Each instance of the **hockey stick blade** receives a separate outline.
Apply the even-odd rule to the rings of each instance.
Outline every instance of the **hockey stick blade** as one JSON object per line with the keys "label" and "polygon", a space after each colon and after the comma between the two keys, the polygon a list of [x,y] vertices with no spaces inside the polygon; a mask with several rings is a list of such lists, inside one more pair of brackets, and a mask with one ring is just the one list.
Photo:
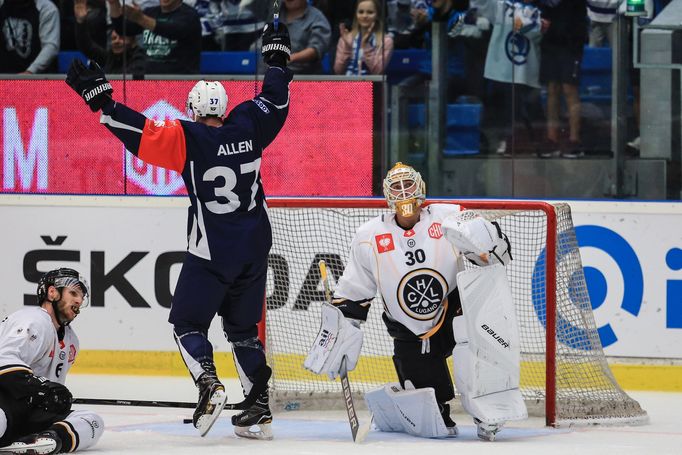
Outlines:
{"label": "hockey stick blade", "polygon": [[346,362],[346,357],[344,356],[341,363],[340,376],[344,400],[347,412],[349,424],[352,432],[353,441],[357,443],[361,442],[365,435],[363,435],[362,439],[358,439],[358,431],[360,427],[357,414],[355,410],[352,394],[348,377]]}
{"label": "hockey stick blade", "polygon": [[[197,403],[148,400],[101,399],[89,398],[75,398],[73,404],[98,405],[108,405],[129,406],[152,407],[185,408],[193,409],[196,408]],[[271,368],[266,365],[255,375],[253,387],[245,399],[237,403],[225,403],[224,410],[245,410],[251,407],[256,401],[258,397],[266,388],[272,373]]]}

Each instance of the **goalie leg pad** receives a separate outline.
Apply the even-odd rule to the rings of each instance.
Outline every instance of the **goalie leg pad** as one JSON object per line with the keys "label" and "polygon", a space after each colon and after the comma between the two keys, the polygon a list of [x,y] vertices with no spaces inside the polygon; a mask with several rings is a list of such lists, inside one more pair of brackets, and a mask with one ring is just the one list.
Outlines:
{"label": "goalie leg pad", "polygon": [[375,424],[380,431],[395,432],[404,432],[418,437],[433,438],[442,438],[456,435],[456,431],[446,427],[440,412],[433,388],[426,388],[403,390],[398,383],[391,383],[365,393],[365,399],[368,407],[373,414]]}
{"label": "goalie leg pad", "polygon": [[323,303],[321,310],[321,325],[320,330],[304,362],[304,367],[316,374],[327,374],[333,381],[339,374],[342,360],[345,355],[347,359],[346,364],[348,372],[353,370],[357,364],[362,346],[363,338],[362,330],[345,317],[339,309],[328,303]]}
{"label": "goalie leg pad", "polygon": [[520,373],[520,344],[515,309],[505,270],[501,264],[460,272],[457,276],[457,283],[461,299],[463,315],[453,318],[453,329],[457,343],[453,352],[455,367],[455,383],[462,396],[462,405],[468,413],[482,422],[490,424],[500,424],[509,420],[518,420],[527,418],[527,410],[519,389]]}

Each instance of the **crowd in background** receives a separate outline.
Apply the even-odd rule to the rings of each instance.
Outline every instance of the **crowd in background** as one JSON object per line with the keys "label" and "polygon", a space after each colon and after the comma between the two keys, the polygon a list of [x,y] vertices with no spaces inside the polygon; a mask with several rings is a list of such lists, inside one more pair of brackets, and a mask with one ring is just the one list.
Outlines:
{"label": "crowd in background", "polygon": [[[328,72],[344,75],[384,74],[394,49],[431,49],[432,43],[431,22],[444,22],[447,35],[448,69],[448,103],[464,99],[485,104],[502,128],[490,149],[502,154],[510,152],[512,131],[523,140],[542,144],[538,151],[544,156],[578,157],[584,153],[581,143],[580,73],[584,46],[608,46],[613,41],[613,22],[625,0],[280,0],[280,20],[288,25],[292,43],[291,70],[298,74],[324,74],[323,61],[328,58]],[[125,72],[142,78],[146,74],[199,74],[201,51],[256,51],[262,26],[273,18],[273,0],[44,0],[0,0],[0,73],[54,73],[59,50],[77,50],[98,63],[110,74]],[[431,76],[430,60],[424,60],[424,67],[399,83],[420,91]],[[650,14],[659,12],[670,0],[648,0]],[[562,137],[561,118],[565,108],[566,136]],[[631,79],[636,92],[638,77],[633,70]],[[540,88],[544,89],[546,100],[541,103]],[[514,105],[514,109],[496,109]]]}

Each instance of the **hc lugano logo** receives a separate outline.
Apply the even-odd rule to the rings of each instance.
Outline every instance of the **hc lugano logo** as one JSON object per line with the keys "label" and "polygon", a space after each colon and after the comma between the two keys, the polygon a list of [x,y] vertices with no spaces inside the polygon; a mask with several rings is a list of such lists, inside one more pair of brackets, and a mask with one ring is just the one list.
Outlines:
{"label": "hc lugano logo", "polygon": [[424,268],[412,271],[404,276],[399,283],[397,294],[398,302],[401,308],[409,317],[419,320],[430,320],[437,316],[443,301],[447,295],[448,291],[448,285],[446,280],[440,273],[435,270],[427,268]]}

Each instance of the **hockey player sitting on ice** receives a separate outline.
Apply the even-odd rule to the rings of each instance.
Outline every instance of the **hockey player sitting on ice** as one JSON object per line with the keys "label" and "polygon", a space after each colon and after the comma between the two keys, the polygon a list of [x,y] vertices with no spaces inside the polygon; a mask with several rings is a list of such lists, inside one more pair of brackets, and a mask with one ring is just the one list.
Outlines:
{"label": "hockey player sitting on ice", "polygon": [[[337,284],[332,304],[323,304],[321,329],[304,363],[305,368],[333,379],[338,375],[344,356],[349,370],[355,369],[364,340],[360,322],[366,321],[370,304],[378,293],[384,308],[382,317],[394,344],[393,362],[400,382],[386,385],[366,393],[365,398],[378,430],[403,432],[422,437],[455,437],[458,433],[456,425],[450,416],[449,402],[455,395],[446,359],[453,353],[455,368],[455,381],[464,409],[473,417],[480,438],[491,442],[506,421],[527,418],[527,411],[519,390],[519,340],[514,308],[504,266],[511,260],[511,245],[499,226],[455,204],[433,204],[422,207],[425,197],[425,185],[419,173],[409,166],[397,163],[388,173],[382,185],[389,207],[396,212],[379,216],[360,226],[352,242],[349,262]],[[465,272],[464,259],[477,265]]]}
{"label": "hockey player sitting on ice", "polygon": [[79,340],[70,324],[88,303],[88,288],[86,282],[77,271],[66,267],[46,272],[39,281],[37,292],[38,307],[26,307],[11,314],[0,323],[0,453],[37,454],[49,454],[86,449],[96,444],[104,429],[103,418],[92,412],[83,410],[71,411],[72,395],[64,385],[67,374],[75,359],[79,349]]}
{"label": "hockey player sitting on ice", "polygon": [[69,69],[66,81],[94,112],[102,110],[100,120],[132,153],[145,162],[181,173],[189,196],[187,251],[172,299],[169,320],[173,327],[173,334],[185,364],[200,392],[192,423],[204,437],[222,412],[227,399],[225,388],[218,378],[208,331],[212,320],[217,316],[221,317],[223,331],[230,343],[244,393],[256,399],[250,407],[232,418],[235,434],[246,438],[271,439],[271,416],[267,383],[271,371],[266,362],[264,348],[258,336],[257,325],[262,318],[267,275],[267,262],[272,236],[260,171],[264,151],[283,127],[289,111],[289,85],[294,75],[287,67],[291,46],[287,28],[282,22],[276,27],[271,22],[263,31],[261,53],[268,68],[265,73],[261,92],[252,99],[241,102],[227,113],[228,96],[221,82],[198,81],[189,93],[187,107],[191,120],[154,120],[112,99],[112,87],[99,67],[91,62],[88,68],[75,59]]}

